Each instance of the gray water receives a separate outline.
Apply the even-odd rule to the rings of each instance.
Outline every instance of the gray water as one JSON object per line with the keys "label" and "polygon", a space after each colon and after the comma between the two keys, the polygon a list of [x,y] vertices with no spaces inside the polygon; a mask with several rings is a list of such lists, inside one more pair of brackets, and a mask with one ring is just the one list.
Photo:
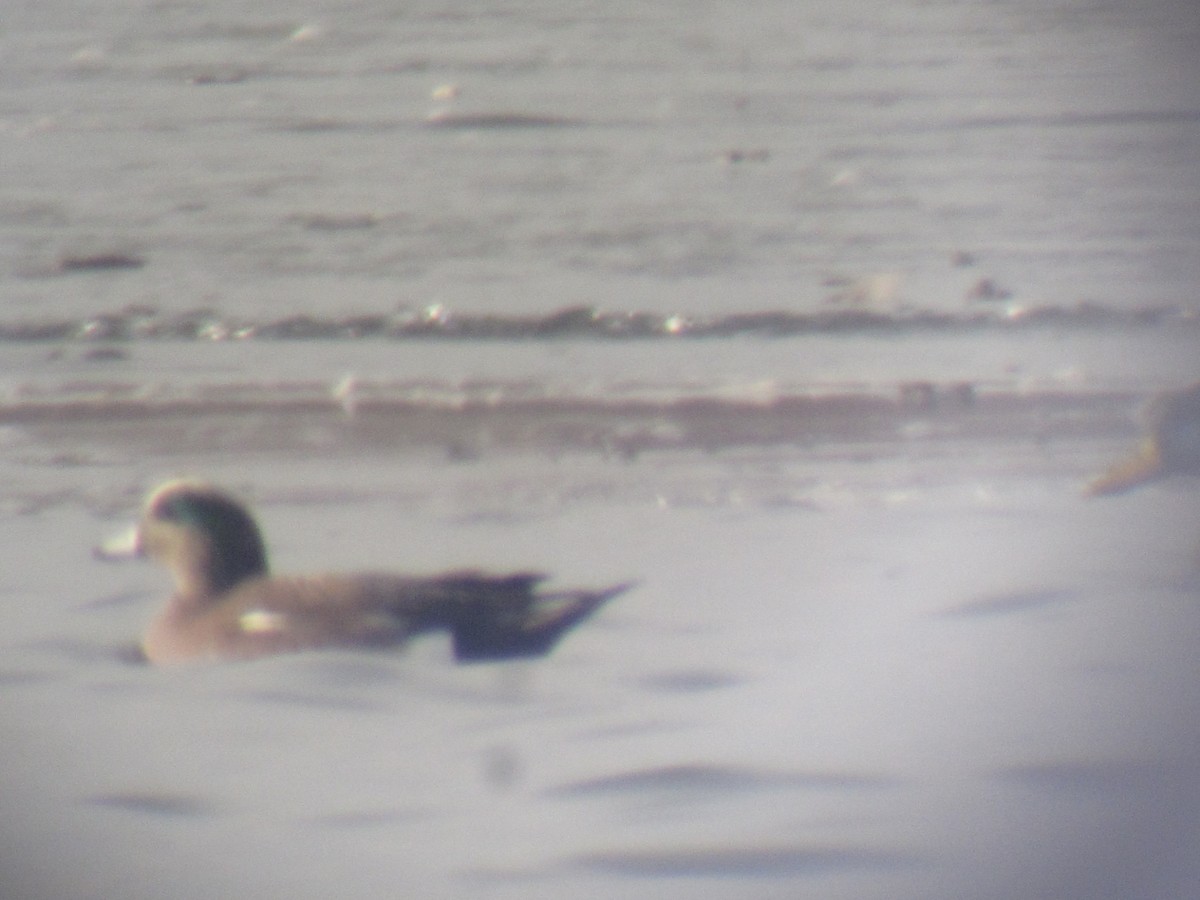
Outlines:
{"label": "gray water", "polygon": [[[1181,476],[1114,498],[1083,500],[1086,481],[1136,447],[1143,399],[1199,378],[1200,16],[1186,3],[379,4],[295,5],[11,2],[0,15],[0,479],[2,660],[0,664],[0,896],[17,898],[266,897],[1195,897],[1200,880],[1196,721],[1200,486]],[[639,582],[542,662],[457,668],[436,639],[387,655],[332,652],[165,672],[129,664],[125,653],[169,590],[164,572],[99,564],[89,549],[136,514],[143,492],[178,473],[210,477],[252,503],[279,571],[545,568],[561,585]]]}
{"label": "gray water", "polygon": [[[94,314],[138,304],[175,311],[207,306],[252,316],[444,307],[506,313],[577,305],[686,314],[818,307],[836,295],[935,309],[958,309],[973,286],[986,277],[1018,302],[1068,306],[1081,300],[1124,307],[1195,302],[1200,105],[1195,86],[1200,19],[1187,4],[1015,3],[855,3],[657,4],[633,8],[530,3],[464,7],[443,3],[217,6],[112,2],[10,5],[3,22],[0,218],[5,319]],[[136,271],[60,274],[64,259],[123,253],[145,262]],[[430,128],[425,118],[448,104],[430,95],[445,84],[461,89],[449,106],[458,114],[499,116],[476,127]],[[560,125],[507,120],[506,114],[562,119]]]}

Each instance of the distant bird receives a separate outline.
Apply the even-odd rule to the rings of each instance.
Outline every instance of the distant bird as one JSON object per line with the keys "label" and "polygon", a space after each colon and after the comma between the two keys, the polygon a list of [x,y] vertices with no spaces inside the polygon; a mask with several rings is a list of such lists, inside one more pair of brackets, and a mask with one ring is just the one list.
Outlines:
{"label": "distant bird", "polygon": [[451,634],[455,659],[464,662],[539,656],[549,652],[566,632],[631,585],[625,583],[600,590],[538,591],[544,576],[526,572],[493,577],[469,570],[428,577],[411,577],[389,574],[325,574],[306,577],[269,575],[264,543],[253,517],[237,500],[208,484],[189,480],[173,480],[155,489],[146,500],[141,520],[125,539],[96,549],[99,559],[145,556],[164,564],[174,576],[175,594],[150,625],[140,645],[146,661],[156,665],[208,660],[239,660],[324,647],[392,647],[423,633],[441,630]]}
{"label": "distant bird", "polygon": [[1089,496],[1116,494],[1164,476],[1175,474],[1200,475],[1200,382],[1179,391],[1163,393],[1153,400],[1147,412],[1149,427],[1147,435],[1133,455],[1118,463],[1090,483],[1085,490]]}

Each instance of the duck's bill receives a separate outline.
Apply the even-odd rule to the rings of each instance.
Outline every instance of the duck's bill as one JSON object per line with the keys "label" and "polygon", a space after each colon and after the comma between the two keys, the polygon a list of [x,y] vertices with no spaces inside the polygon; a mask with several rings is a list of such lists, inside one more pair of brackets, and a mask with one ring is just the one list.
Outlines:
{"label": "duck's bill", "polygon": [[1148,439],[1142,446],[1137,454],[1117,464],[1089,484],[1085,490],[1086,496],[1100,496],[1120,493],[1155,479],[1164,473],[1161,456],[1156,443]]}
{"label": "duck's bill", "polygon": [[138,558],[142,553],[142,548],[139,529],[134,525],[122,532],[115,535],[93,549],[93,556],[99,560],[116,561]]}

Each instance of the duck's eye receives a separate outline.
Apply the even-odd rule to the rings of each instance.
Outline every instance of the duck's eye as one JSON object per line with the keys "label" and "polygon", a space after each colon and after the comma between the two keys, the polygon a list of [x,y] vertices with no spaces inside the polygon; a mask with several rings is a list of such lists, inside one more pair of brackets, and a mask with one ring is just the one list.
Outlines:
{"label": "duck's eye", "polygon": [[188,525],[206,525],[213,516],[214,512],[207,503],[203,502],[197,498],[181,495],[172,497],[165,497],[156,505],[153,511],[153,517],[160,521]]}
{"label": "duck's eye", "polygon": [[180,521],[186,518],[186,505],[180,497],[165,498],[153,507],[152,518],[164,521]]}

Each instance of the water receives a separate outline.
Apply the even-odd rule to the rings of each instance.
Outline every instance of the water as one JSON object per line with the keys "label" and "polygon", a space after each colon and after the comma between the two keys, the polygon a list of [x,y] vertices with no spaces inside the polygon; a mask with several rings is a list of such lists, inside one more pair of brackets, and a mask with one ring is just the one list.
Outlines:
{"label": "water", "polygon": [[[0,205],[7,319],[114,311],[135,302],[173,311],[215,306],[230,314],[389,312],[398,306],[510,313],[581,304],[682,314],[817,308],[835,294],[864,294],[886,304],[957,310],[972,285],[988,277],[1023,302],[1069,306],[1081,299],[1121,307],[1194,302],[1197,186],[1194,165],[1200,133],[1192,72],[1197,17],[1170,7],[1133,11],[1090,5],[857,4],[757,5],[752,14],[715,5],[562,13],[554,4],[455,11],[440,4],[348,4],[300,13],[290,6],[216,9],[164,3],[151,6],[102,4],[89,15],[32,5],[6,17],[3,130],[7,183]],[[560,127],[428,128],[432,89],[458,85],[457,112],[561,116]],[[65,259],[115,251],[145,260],[136,273],[55,276]],[[972,255],[975,266],[954,266],[955,253]]]}
{"label": "water", "polygon": [[[1184,5],[877,3],[455,6],[366,2],[320,7],[38,3],[7,8],[0,33],[0,534],[11,561],[0,583],[5,630],[0,709],[9,736],[0,771],[0,894],[17,898],[177,895],[516,897],[1190,897],[1197,893],[1197,483],[1179,477],[1115,499],[1082,500],[1086,480],[1137,445],[1142,400],[1199,378],[1197,16]],[[453,667],[437,639],[395,654],[318,653],[246,665],[154,672],[122,660],[168,587],[161,571],[100,565],[89,554],[161,477],[198,473],[241,493],[259,513],[277,570],[544,568],[561,584],[640,583],[536,665]]]}

